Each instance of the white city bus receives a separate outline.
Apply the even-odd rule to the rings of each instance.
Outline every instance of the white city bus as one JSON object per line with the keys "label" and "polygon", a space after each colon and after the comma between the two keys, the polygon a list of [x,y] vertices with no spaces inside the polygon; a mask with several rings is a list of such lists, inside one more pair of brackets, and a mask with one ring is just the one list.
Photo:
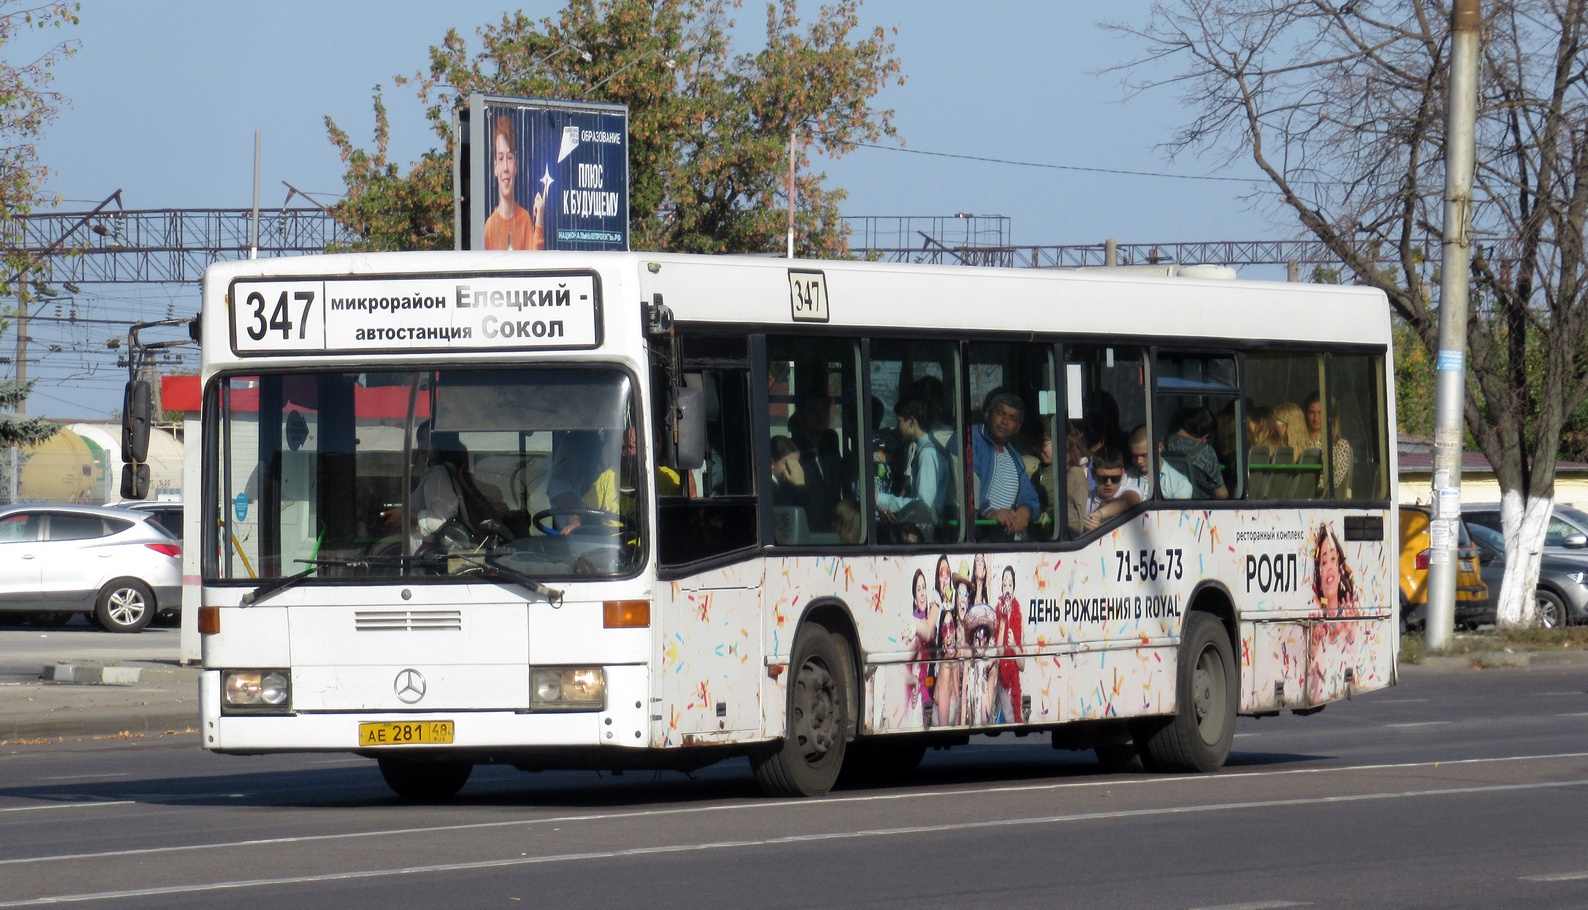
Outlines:
{"label": "white city bus", "polygon": [[[221,753],[341,751],[370,756],[399,795],[450,797],[481,762],[535,769],[693,768],[743,755],[768,794],[821,795],[844,768],[902,774],[930,747],[956,746],[978,732],[1050,732],[1055,748],[1094,750],[1105,767],[1211,771],[1228,758],[1236,716],[1300,712],[1396,682],[1394,464],[1389,307],[1370,289],[1093,272],[1014,270],[634,253],[508,253],[344,255],[217,264],[204,278],[201,538],[187,573],[201,577],[203,745]],[[1098,510],[1115,478],[1126,471],[1139,499]]]}

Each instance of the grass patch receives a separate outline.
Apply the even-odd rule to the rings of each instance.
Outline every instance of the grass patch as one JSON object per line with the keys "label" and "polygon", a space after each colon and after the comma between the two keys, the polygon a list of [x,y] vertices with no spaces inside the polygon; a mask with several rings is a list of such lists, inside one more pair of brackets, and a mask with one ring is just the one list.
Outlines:
{"label": "grass patch", "polygon": [[1428,650],[1423,632],[1408,632],[1401,637],[1400,662],[1418,665],[1426,656],[1459,656],[1480,654],[1486,652],[1562,651],[1588,651],[1588,626],[1549,629],[1539,628],[1504,630],[1496,628],[1456,633],[1449,647],[1435,651]]}

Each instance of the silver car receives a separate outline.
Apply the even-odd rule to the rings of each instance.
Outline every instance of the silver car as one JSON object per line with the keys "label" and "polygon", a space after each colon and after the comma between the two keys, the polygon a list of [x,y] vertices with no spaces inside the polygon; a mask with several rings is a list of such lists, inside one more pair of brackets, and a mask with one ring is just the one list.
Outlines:
{"label": "silver car", "polygon": [[112,508],[61,504],[21,504],[0,507],[0,611],[27,614],[34,623],[63,624],[74,613],[87,613],[107,631],[130,632],[142,630],[159,613],[172,613],[181,607],[181,546],[147,514]]}

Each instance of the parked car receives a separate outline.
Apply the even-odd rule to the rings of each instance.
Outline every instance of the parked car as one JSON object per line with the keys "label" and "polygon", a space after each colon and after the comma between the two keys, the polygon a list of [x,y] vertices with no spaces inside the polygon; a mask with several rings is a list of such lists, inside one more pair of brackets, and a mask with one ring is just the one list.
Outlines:
{"label": "parked car", "polygon": [[75,613],[88,613],[103,629],[116,632],[141,631],[157,614],[181,609],[181,545],[148,514],[113,508],[59,504],[22,504],[0,507],[0,611],[26,613],[34,623],[63,624]]}
{"label": "parked car", "polygon": [[[1588,558],[1569,559],[1546,552],[1541,559],[1540,577],[1535,593],[1540,626],[1551,627],[1588,622],[1588,569]],[[1497,596],[1507,564],[1502,532],[1482,524],[1470,523],[1468,529],[1479,550],[1482,576],[1493,595],[1487,621],[1494,621],[1497,605]]]}
{"label": "parked car", "polygon": [[179,542],[183,542],[184,534],[183,504],[179,502],[142,500],[127,500],[115,504],[115,507],[151,513],[158,524]]}
{"label": "parked car", "polygon": [[[1402,629],[1421,628],[1426,619],[1428,569],[1430,562],[1430,512],[1427,506],[1401,505],[1400,510],[1400,620]],[[1455,621],[1457,626],[1475,626],[1483,621],[1483,616],[1493,617],[1488,588],[1480,574],[1477,552],[1464,524],[1458,523],[1458,552]]]}
{"label": "parked car", "polygon": [[[1543,554],[1570,558],[1588,564],[1588,514],[1571,505],[1556,503],[1546,532]],[[1503,533],[1499,503],[1475,503],[1462,505],[1463,516],[1470,525],[1481,525]]]}

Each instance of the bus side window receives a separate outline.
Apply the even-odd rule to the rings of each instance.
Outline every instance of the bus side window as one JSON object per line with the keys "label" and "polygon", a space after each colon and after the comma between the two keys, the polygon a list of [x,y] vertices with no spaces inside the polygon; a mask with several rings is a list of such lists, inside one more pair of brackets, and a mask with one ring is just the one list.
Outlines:
{"label": "bus side window", "polygon": [[[974,540],[1054,540],[1060,523],[1055,516],[1057,474],[1052,444],[1044,448],[1044,440],[1055,440],[1054,425],[1058,407],[1051,346],[1027,343],[977,342],[967,346],[967,388],[969,395],[966,431],[974,458],[969,473],[972,514],[976,516]],[[1012,535],[997,521],[987,517],[988,511],[998,508],[997,493],[988,489],[1001,455],[999,447],[1011,451],[1022,476],[1013,496],[1015,511],[1035,500],[1025,532]],[[1005,428],[985,426],[990,404],[1001,401],[1020,411],[1019,422],[1004,444],[990,445]],[[989,453],[990,464],[975,464],[977,453]]]}
{"label": "bus side window", "polygon": [[858,346],[852,339],[826,340],[803,337],[768,337],[767,346],[769,412],[768,425],[771,436],[771,460],[761,471],[774,517],[774,541],[779,544],[825,546],[864,543],[866,523],[859,482],[863,441],[858,393]]}
{"label": "bus side window", "polygon": [[869,386],[873,428],[870,471],[874,491],[878,542],[904,544],[963,541],[963,438],[958,431],[959,380],[958,345],[951,341],[910,341],[879,339],[871,342]]}
{"label": "bus side window", "polygon": [[[679,471],[658,465],[658,542],[660,562],[665,566],[680,566],[755,546],[759,538],[753,469],[752,418],[748,362],[744,337],[686,336],[682,338],[684,361],[684,385],[701,389],[706,430],[705,463],[698,469]],[[656,432],[664,436],[669,432],[664,420],[655,420]],[[670,439],[658,439],[657,452],[665,451]],[[655,382],[666,381],[659,370],[652,375]],[[666,396],[657,394],[659,409]]]}
{"label": "bus side window", "polygon": [[[1143,349],[1131,346],[1102,345],[1068,345],[1064,353],[1064,407],[1063,442],[1054,447],[1064,459],[1064,533],[1072,539],[1090,532],[1085,526],[1086,516],[1100,509],[1106,525],[1125,508],[1106,507],[1092,485],[1091,462],[1098,452],[1115,450],[1124,462],[1123,481],[1115,495],[1119,497],[1132,490],[1142,501],[1173,494],[1158,482],[1161,457],[1144,426],[1148,418]],[[1146,459],[1137,459],[1133,436],[1147,436]]]}

